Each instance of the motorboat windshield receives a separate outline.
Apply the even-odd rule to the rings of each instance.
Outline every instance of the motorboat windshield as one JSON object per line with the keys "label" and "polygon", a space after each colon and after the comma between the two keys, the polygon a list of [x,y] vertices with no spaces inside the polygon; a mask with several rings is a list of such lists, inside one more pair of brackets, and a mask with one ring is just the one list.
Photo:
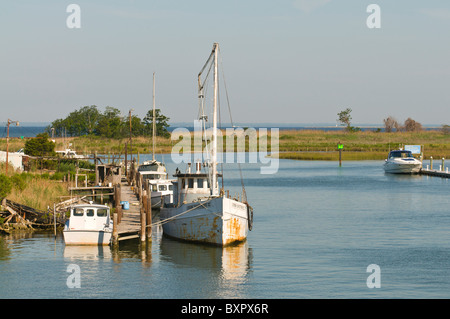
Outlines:
{"label": "motorboat windshield", "polygon": [[389,154],[389,159],[398,158],[414,158],[411,151],[399,150],[395,151],[391,151]]}

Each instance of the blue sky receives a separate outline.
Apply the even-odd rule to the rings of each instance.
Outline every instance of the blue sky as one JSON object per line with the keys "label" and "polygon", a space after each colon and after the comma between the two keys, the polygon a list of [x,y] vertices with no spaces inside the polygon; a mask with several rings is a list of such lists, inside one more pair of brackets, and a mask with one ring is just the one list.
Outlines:
{"label": "blue sky", "polygon": [[[390,114],[402,122],[409,116],[423,124],[450,124],[450,2],[441,0],[425,1],[327,0],[235,1],[181,1],[177,0],[153,1],[107,1],[7,0],[0,3],[0,106],[2,110],[2,122],[9,118],[24,122],[35,121],[49,122],[66,116],[72,111],[86,105],[114,106],[126,114],[131,107],[142,118],[152,105],[152,73],[156,71],[156,103],[173,122],[192,122],[197,114],[197,99],[196,76],[206,60],[214,42],[220,42],[223,64],[234,120],[239,122],[262,123],[335,123],[339,111],[351,107],[354,123],[379,123]],[[73,2],[81,7],[81,29],[68,29],[66,7]],[[373,2],[381,7],[381,29],[368,29],[366,7]]]}

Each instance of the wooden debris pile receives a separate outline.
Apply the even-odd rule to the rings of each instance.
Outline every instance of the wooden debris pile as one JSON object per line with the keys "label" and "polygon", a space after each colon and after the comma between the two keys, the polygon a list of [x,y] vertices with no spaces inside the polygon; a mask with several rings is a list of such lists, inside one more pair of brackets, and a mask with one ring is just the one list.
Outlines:
{"label": "wooden debris pile", "polygon": [[7,232],[14,230],[31,230],[36,228],[43,229],[54,227],[55,223],[59,227],[64,226],[66,219],[65,212],[67,211],[63,205],[61,210],[57,210],[54,217],[53,210],[45,211],[39,210],[5,199],[2,203],[3,209],[0,213],[1,222],[0,225],[0,230]]}

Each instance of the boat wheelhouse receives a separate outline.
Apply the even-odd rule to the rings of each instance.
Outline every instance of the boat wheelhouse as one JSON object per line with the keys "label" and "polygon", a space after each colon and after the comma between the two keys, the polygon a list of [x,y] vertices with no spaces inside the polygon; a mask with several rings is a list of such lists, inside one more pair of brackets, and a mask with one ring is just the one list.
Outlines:
{"label": "boat wheelhouse", "polygon": [[113,222],[110,213],[109,207],[105,205],[93,204],[92,202],[88,204],[81,204],[72,206],[70,210],[70,218],[66,223],[63,231],[64,239],[66,245],[106,245],[110,244],[113,227]]}

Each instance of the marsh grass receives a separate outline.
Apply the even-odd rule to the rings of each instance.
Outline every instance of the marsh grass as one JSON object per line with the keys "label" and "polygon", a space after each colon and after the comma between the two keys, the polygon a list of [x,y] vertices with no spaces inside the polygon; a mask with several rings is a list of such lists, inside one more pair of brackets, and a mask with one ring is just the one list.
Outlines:
{"label": "marsh grass", "polygon": [[67,196],[69,195],[67,183],[50,179],[52,177],[48,174],[16,173],[9,175],[12,185],[12,192],[5,198],[33,208],[46,211],[48,206],[53,207],[53,204],[61,201],[63,196]]}
{"label": "marsh grass", "polygon": [[[281,158],[294,157],[299,159],[309,157],[318,158],[328,158],[332,155],[326,155],[320,153],[336,151],[338,141],[344,145],[344,151],[347,156],[364,159],[368,158],[375,159],[384,158],[389,150],[396,149],[400,146],[409,144],[424,145],[424,155],[426,159],[430,157],[437,158],[450,158],[450,134],[442,130],[411,132],[396,132],[390,133],[369,131],[349,133],[344,131],[298,130],[280,130],[278,144],[271,144],[270,128],[268,132],[267,144],[268,151],[271,151],[271,146],[278,146]],[[152,137],[133,137],[131,150],[128,138],[120,139],[111,139],[94,136],[80,136],[82,137],[55,138],[57,150],[64,149],[71,143],[70,149],[74,149],[80,154],[92,154],[96,152],[100,154],[124,154],[126,144],[128,155],[131,151],[135,154],[152,154]],[[157,137],[155,149],[158,154],[165,153],[171,153],[173,147],[181,140],[173,140],[169,138]],[[10,140],[10,151],[16,151],[24,147],[25,140],[15,138]],[[6,146],[5,137],[0,142],[0,149],[5,150]],[[309,154],[286,154],[299,152],[317,152],[317,155]],[[226,149],[226,142],[225,131],[223,131],[223,148]],[[249,151],[248,141],[244,150]],[[347,152],[356,152],[353,155]],[[370,153],[370,155],[361,153]]]}

